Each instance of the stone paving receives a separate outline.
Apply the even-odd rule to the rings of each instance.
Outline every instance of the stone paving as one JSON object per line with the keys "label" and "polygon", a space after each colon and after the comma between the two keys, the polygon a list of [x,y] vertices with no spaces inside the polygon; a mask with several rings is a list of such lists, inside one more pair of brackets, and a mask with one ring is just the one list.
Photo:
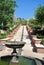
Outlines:
{"label": "stone paving", "polygon": [[[26,43],[24,47],[22,49],[21,55],[24,56],[28,57],[32,57],[42,59],[44,58],[44,54],[41,53],[37,53],[33,52],[33,48],[31,44],[31,40],[29,38],[26,28],[26,26],[24,26],[24,30],[23,37],[23,41],[27,42]],[[12,40],[11,38],[12,42],[13,40],[20,41],[21,39],[22,32],[23,26],[20,27],[20,28],[14,36]],[[6,49],[2,51],[0,51],[0,56],[6,55],[10,55],[13,50],[14,49],[7,48],[6,46]]]}
{"label": "stone paving", "polygon": [[11,41],[15,41],[13,40],[20,41],[21,39],[21,38],[23,26],[20,27],[20,28],[14,36],[12,40],[11,38]]}

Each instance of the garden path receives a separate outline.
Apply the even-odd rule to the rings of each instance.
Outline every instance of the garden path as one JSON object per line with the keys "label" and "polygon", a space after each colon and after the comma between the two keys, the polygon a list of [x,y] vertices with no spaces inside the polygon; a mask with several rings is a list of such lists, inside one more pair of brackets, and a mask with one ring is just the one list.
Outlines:
{"label": "garden path", "polygon": [[[23,39],[24,42],[26,42],[25,46],[22,48],[21,56],[22,54],[22,56],[31,57],[42,59],[44,58],[44,54],[40,53],[37,53],[33,52],[33,48],[31,44],[31,41],[27,32],[26,27],[27,26],[24,26]],[[23,27],[22,25],[14,36],[12,40],[11,38],[12,42],[13,40],[20,41],[21,39],[22,31]],[[8,48],[4,49],[6,50],[0,51],[0,56],[9,55],[11,55],[11,51],[12,53],[13,49]]]}

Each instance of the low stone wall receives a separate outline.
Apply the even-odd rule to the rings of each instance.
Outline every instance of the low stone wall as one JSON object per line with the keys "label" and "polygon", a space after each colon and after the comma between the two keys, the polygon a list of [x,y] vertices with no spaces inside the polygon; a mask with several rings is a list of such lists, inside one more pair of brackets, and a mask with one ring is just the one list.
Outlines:
{"label": "low stone wall", "polygon": [[36,48],[38,53],[44,53],[44,48],[38,47]]}
{"label": "low stone wall", "polygon": [[35,52],[40,53],[44,53],[44,45],[40,44],[35,44],[35,48],[34,46]]}
{"label": "low stone wall", "polygon": [[31,39],[33,39],[33,43],[36,44],[41,44],[41,39],[33,38]]}

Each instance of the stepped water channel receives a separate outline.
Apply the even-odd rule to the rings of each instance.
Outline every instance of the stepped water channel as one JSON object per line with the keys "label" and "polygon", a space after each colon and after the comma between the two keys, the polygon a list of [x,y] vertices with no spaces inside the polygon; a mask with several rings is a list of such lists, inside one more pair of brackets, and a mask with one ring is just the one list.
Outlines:
{"label": "stepped water channel", "polygon": [[[29,39],[29,36],[26,29],[26,26],[21,26],[15,35],[14,35],[13,39],[11,39],[11,41],[23,41],[26,42],[25,46],[23,48],[20,48],[20,49],[18,53],[19,56],[21,56],[19,57],[19,61],[20,63],[19,64],[11,64],[11,65],[21,65],[22,64],[22,65],[42,65],[40,61],[39,62],[37,60],[35,61],[35,58],[39,58],[39,59],[42,59],[44,57],[44,54],[35,53],[33,52],[33,48],[31,44],[31,40]],[[11,55],[11,53],[14,50],[9,48],[0,52],[0,58],[1,56],[7,56],[7,55]],[[36,64],[35,62],[37,62]],[[7,65],[9,65],[8,63]],[[23,64],[23,63],[25,63]],[[40,63],[38,64],[38,63]],[[18,50],[17,50],[18,51]],[[21,57],[22,56],[22,57]],[[6,58],[7,59],[7,58]],[[9,58],[10,59],[10,58]],[[9,61],[9,60],[8,60]],[[3,65],[3,64],[2,64]]]}

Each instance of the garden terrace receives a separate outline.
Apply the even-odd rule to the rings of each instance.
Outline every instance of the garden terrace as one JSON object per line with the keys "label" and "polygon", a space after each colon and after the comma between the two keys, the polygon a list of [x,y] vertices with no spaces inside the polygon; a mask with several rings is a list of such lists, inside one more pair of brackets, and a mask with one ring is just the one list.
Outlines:
{"label": "garden terrace", "polygon": [[[22,33],[23,27],[24,27],[23,37],[23,41],[26,42],[25,46],[21,49],[24,51],[21,52],[21,56],[31,57],[38,58],[43,60],[44,54],[42,53],[38,54],[40,53],[33,52],[33,47],[34,43],[32,46],[32,40],[30,40],[30,38],[26,29],[26,26],[21,26],[20,27],[17,32],[14,36],[10,41],[16,41],[14,40],[19,41],[21,41]],[[13,50],[14,49],[12,49],[5,47],[4,43],[3,45],[3,49],[4,50],[0,51],[0,56],[11,55],[11,54]],[[17,51],[18,53],[18,48]]]}

